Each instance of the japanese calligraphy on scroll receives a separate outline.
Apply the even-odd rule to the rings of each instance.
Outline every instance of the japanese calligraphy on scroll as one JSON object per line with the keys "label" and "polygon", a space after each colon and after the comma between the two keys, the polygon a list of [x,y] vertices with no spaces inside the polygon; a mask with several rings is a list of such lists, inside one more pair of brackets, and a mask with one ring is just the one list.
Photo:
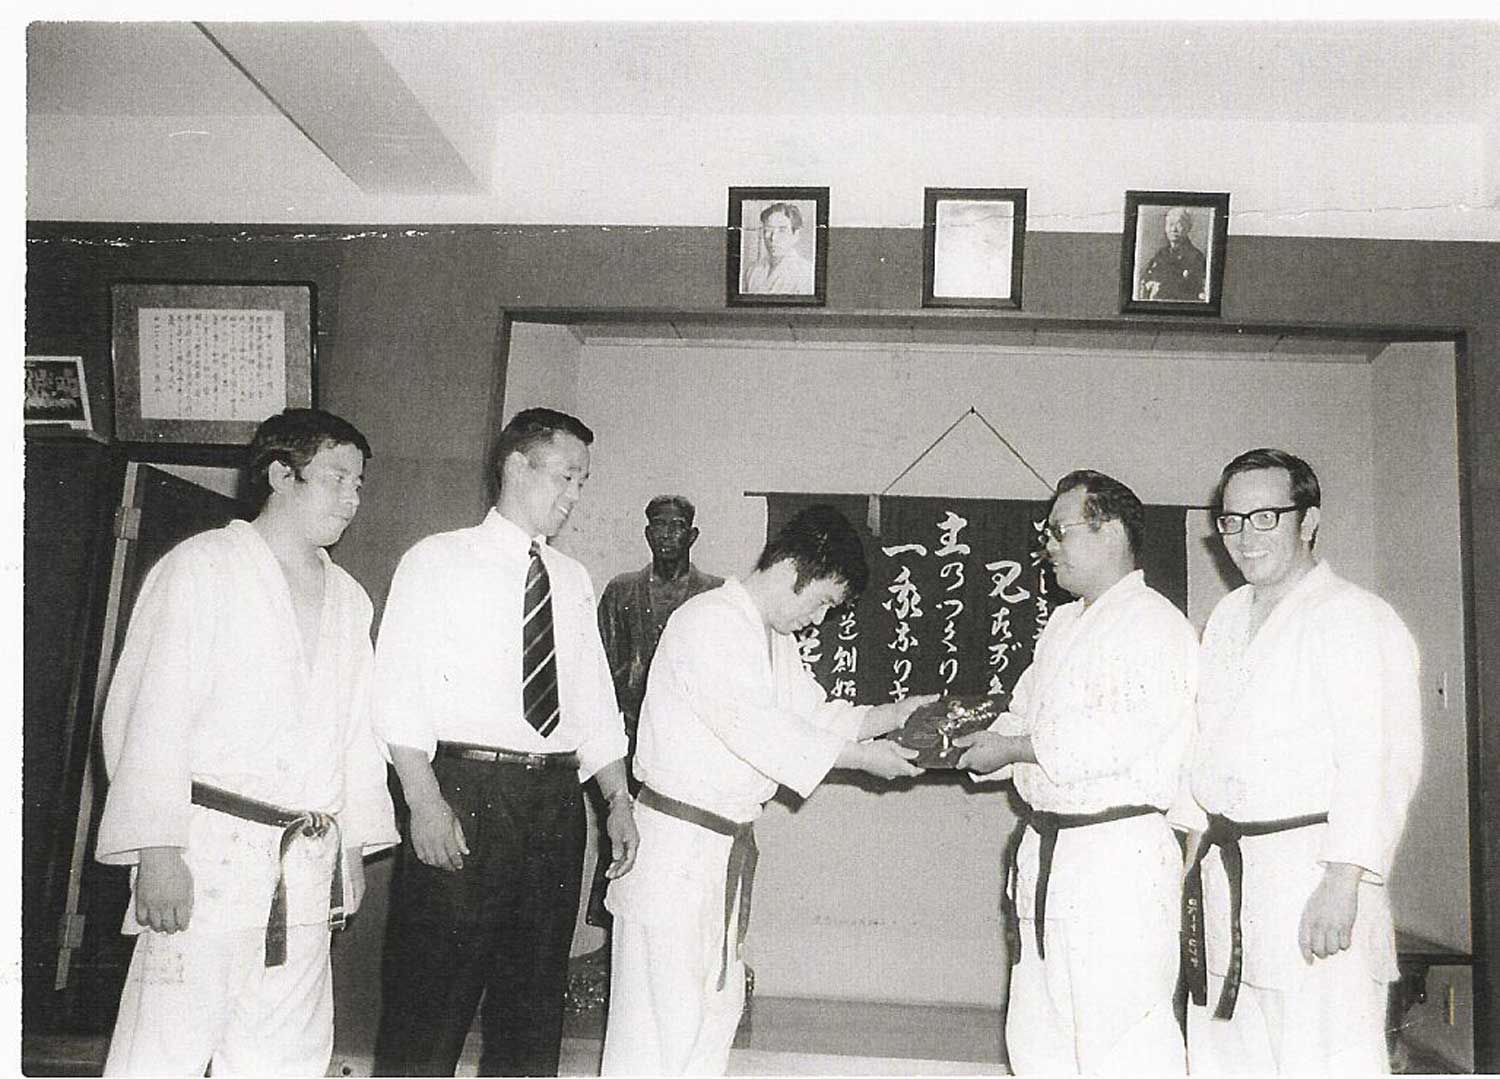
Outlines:
{"label": "japanese calligraphy on scroll", "polygon": [[[1043,529],[1048,501],[996,500],[887,496],[881,499],[881,536],[872,536],[865,526],[867,497],[846,495],[768,494],[768,536],[805,506],[820,502],[836,505],[859,530],[872,574],[860,599],[830,612],[822,624],[801,634],[802,656],[829,695],[872,704],[920,693],[1009,694],[1019,674],[1030,664],[1036,641],[1052,610],[1074,598],[1059,589],[1043,553]],[[1184,507],[1151,506],[1147,508],[1147,548],[1141,556],[1148,582],[1186,610]]]}
{"label": "japanese calligraphy on scroll", "polygon": [[208,285],[124,283],[112,287],[117,434],[124,440],[228,443],[247,442],[259,421],[289,406],[309,406],[312,402],[312,301],[310,285]]}

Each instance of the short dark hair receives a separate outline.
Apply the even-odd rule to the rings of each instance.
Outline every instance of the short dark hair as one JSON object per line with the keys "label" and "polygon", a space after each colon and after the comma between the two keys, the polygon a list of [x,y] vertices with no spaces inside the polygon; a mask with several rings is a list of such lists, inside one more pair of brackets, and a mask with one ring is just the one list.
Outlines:
{"label": "short dark hair", "polygon": [[364,461],[374,456],[366,437],[349,422],[327,411],[310,408],[289,408],[266,419],[257,427],[247,451],[247,480],[251,498],[257,511],[264,507],[270,495],[269,469],[272,463],[279,462],[288,466],[299,479],[303,470],[321,450],[330,445],[353,445],[361,451]]}
{"label": "short dark hair", "polygon": [[645,507],[645,515],[649,522],[655,512],[669,507],[677,508],[685,517],[690,528],[695,518],[695,506],[687,497],[675,494],[661,494],[652,498]]}
{"label": "short dark hair", "polygon": [[764,225],[771,214],[779,212],[788,218],[789,223],[794,231],[800,231],[803,226],[803,219],[800,209],[794,204],[790,202],[778,201],[768,205],[760,212],[759,219]]}
{"label": "short dark hair", "polygon": [[1163,227],[1165,227],[1166,221],[1175,213],[1180,213],[1187,226],[1187,230],[1190,234],[1194,224],[1194,219],[1190,209],[1186,206],[1180,205],[1175,205],[1168,208],[1163,218]]}
{"label": "short dark hair", "polygon": [[496,444],[493,465],[494,478],[497,485],[501,483],[504,463],[512,453],[529,454],[532,449],[551,440],[558,433],[570,434],[587,446],[592,444],[594,437],[592,430],[576,417],[550,408],[537,407],[523,410],[515,414],[502,430]]}
{"label": "short dark hair", "polygon": [[1321,488],[1315,472],[1305,460],[1286,451],[1272,448],[1258,448],[1244,452],[1224,466],[1214,493],[1214,508],[1222,512],[1224,490],[1232,476],[1247,472],[1279,469],[1287,472],[1290,480],[1292,504],[1301,511],[1321,505]]}
{"label": "short dark hair", "polygon": [[1109,520],[1120,520],[1125,531],[1133,560],[1138,566],[1146,535],[1144,508],[1140,499],[1128,486],[1106,474],[1089,469],[1071,471],[1058,482],[1053,500],[1072,490],[1082,488],[1085,493],[1083,511],[1085,519],[1094,530]]}
{"label": "short dark hair", "polygon": [[796,568],[794,591],[799,592],[813,580],[838,579],[846,585],[851,599],[863,591],[868,581],[869,572],[862,544],[857,533],[846,517],[831,505],[816,504],[805,508],[792,517],[765,546],[756,564],[756,570],[767,570],[782,560],[791,560]]}

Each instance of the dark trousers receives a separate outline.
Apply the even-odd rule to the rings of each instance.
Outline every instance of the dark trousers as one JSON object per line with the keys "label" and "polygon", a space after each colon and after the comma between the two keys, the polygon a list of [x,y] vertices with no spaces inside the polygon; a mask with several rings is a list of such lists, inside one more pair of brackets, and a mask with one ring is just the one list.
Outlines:
{"label": "dark trousers", "polygon": [[537,1076],[557,1074],[569,952],[578,909],[586,819],[576,770],[568,767],[536,769],[517,764],[475,762],[438,756],[432,763],[444,797],[460,820],[470,852],[457,873],[426,866],[416,858],[409,836],[403,844],[394,884],[383,968],[384,1010],[376,1051],[376,1075],[453,1075],[478,1003],[483,994],[481,1075]]}

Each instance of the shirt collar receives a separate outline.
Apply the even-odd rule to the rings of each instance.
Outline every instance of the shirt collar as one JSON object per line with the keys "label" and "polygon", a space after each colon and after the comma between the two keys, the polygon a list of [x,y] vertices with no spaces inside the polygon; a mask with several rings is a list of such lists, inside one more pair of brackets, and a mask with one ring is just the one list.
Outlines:
{"label": "shirt collar", "polygon": [[1333,573],[1324,559],[1316,559],[1312,567],[1299,579],[1288,593],[1282,597],[1284,600],[1299,596],[1324,586]]}
{"label": "shirt collar", "polygon": [[486,516],[481,526],[502,550],[509,553],[528,554],[533,541],[541,547],[547,547],[547,539],[543,536],[531,536],[503,515],[497,509],[492,507]]}
{"label": "shirt collar", "polygon": [[1145,587],[1143,570],[1135,569],[1114,583],[1089,606],[1094,607],[1110,602],[1115,598],[1125,595]]}
{"label": "shirt collar", "polygon": [[731,576],[725,579],[725,594],[742,613],[757,624],[764,624],[761,613],[739,578]]}

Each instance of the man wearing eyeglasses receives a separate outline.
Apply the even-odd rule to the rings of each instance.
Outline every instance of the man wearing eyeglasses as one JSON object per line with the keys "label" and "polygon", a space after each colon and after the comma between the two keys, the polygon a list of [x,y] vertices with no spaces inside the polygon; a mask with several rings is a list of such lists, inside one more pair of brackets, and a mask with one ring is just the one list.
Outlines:
{"label": "man wearing eyeglasses", "polygon": [[1422,750],[1417,647],[1389,604],[1340,577],[1313,553],[1321,518],[1319,483],[1308,462],[1281,450],[1256,448],[1232,460],[1221,473],[1215,522],[1229,555],[1247,582],[1216,605],[1202,642],[1197,742],[1187,777],[1191,792],[1173,811],[1172,820],[1190,831],[1184,905],[1190,1067],[1196,1075],[1231,1071],[1361,1073],[1389,1070],[1383,1033],[1388,982],[1398,975],[1386,879],[1419,773]]}
{"label": "man wearing eyeglasses", "polygon": [[1012,887],[1020,933],[1020,955],[1012,973],[1005,1031],[1013,1072],[1184,1074],[1184,1047],[1172,1004],[1178,973],[1177,909],[1182,855],[1164,814],[1175,797],[1192,727],[1198,643],[1190,624],[1171,602],[1147,585],[1138,566],[1145,532],[1143,504],[1127,486],[1101,473],[1082,469],[1061,479],[1046,522],[1046,550],[1060,586],[1079,598],[1054,610],[1038,640],[1033,662],[1017,681],[1007,712],[987,731],[954,740],[967,749],[958,766],[999,780],[1011,775],[1030,812],[1015,859]]}

